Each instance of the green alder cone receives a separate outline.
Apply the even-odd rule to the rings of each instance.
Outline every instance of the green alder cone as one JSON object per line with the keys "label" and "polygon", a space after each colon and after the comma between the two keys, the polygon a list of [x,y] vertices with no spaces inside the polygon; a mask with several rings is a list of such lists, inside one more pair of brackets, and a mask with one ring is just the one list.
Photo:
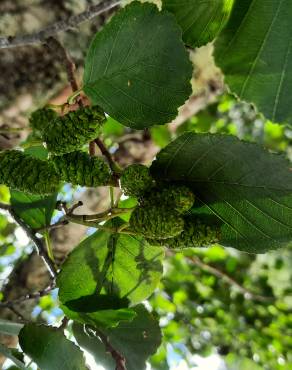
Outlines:
{"label": "green alder cone", "polygon": [[53,110],[48,108],[40,108],[42,109],[38,109],[32,113],[29,119],[29,124],[33,131],[38,134],[42,133],[45,127],[56,118],[58,117],[57,113]]}
{"label": "green alder cone", "polygon": [[157,190],[157,191],[153,190],[149,196],[144,199],[142,199],[142,203],[146,204],[159,205],[159,204],[174,210],[181,214],[184,214],[189,211],[192,207],[196,198],[189,188],[185,186],[167,185],[167,186]]}
{"label": "green alder cone", "polygon": [[66,182],[69,182],[75,185],[79,185],[83,186],[90,187],[104,186],[111,185],[111,171],[108,165],[101,159],[97,157],[91,157],[87,154],[83,152],[73,152],[61,156],[57,156],[53,157],[53,161],[56,170],[61,179]]}
{"label": "green alder cone", "polygon": [[145,237],[152,239],[165,239],[177,236],[184,230],[184,221],[182,217],[176,212],[163,207],[147,206],[149,207],[137,207],[133,212],[130,219],[130,229],[137,233],[141,234]]}
{"label": "green alder cone", "polygon": [[138,197],[142,196],[153,187],[154,181],[150,174],[149,168],[141,164],[134,164],[127,167],[123,172],[120,179],[121,183],[121,187],[125,195],[129,196]]}
{"label": "green alder cone", "polygon": [[0,152],[0,183],[4,184],[12,189],[21,191],[32,194],[37,194],[41,195],[50,194],[56,192],[58,189],[60,181],[59,177],[52,164],[48,162],[29,156],[20,151],[14,150],[8,150],[6,151]]}
{"label": "green alder cone", "polygon": [[179,235],[173,238],[166,239],[162,240],[156,239],[155,240],[147,239],[149,243],[153,245],[164,246],[170,249],[178,249],[202,247],[206,247],[219,242],[220,236],[220,227],[217,225],[207,225],[197,218],[186,218],[184,231]]}
{"label": "green alder cone", "polygon": [[82,146],[99,136],[103,124],[105,120],[104,112],[98,107],[84,107],[74,111],[70,112],[63,116],[58,117],[48,124],[43,131],[43,140],[45,141],[48,151],[56,155],[60,155],[72,152],[82,148]]}

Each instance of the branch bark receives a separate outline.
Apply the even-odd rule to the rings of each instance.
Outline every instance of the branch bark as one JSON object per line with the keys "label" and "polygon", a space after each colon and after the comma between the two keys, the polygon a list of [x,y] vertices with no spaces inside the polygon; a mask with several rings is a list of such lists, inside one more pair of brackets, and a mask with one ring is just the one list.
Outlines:
{"label": "branch bark", "polygon": [[120,5],[120,1],[107,0],[95,5],[90,6],[87,10],[77,15],[71,16],[65,21],[60,21],[53,24],[37,32],[29,34],[16,36],[0,37],[0,49],[11,48],[27,45],[33,44],[37,44],[45,42],[48,38],[57,34],[63,31],[66,31],[70,29],[75,28],[80,24],[106,12]]}

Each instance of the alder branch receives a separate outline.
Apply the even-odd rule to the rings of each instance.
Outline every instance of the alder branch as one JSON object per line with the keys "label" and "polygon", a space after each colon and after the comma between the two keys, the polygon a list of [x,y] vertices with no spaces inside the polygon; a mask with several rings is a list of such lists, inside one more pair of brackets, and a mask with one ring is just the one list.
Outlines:
{"label": "alder branch", "polygon": [[70,55],[59,41],[53,37],[49,37],[46,41],[46,46],[53,52],[54,52],[60,61],[60,62],[64,64],[66,71],[68,80],[71,86],[72,91],[74,92],[78,90],[79,88],[75,75],[76,67]]}
{"label": "alder branch", "polygon": [[0,303],[0,308],[10,308],[14,306],[22,303],[28,300],[31,300],[38,299],[44,296],[49,294],[55,287],[56,286],[52,285],[40,291],[33,293],[26,294],[25,296],[21,297],[11,301],[1,302]]}
{"label": "alder branch", "polygon": [[97,138],[94,141],[100,150],[102,154],[107,160],[110,167],[113,173],[118,177],[121,172],[121,171],[117,164],[114,160],[111,154],[108,150],[104,144],[101,139]]}
{"label": "alder branch", "polygon": [[34,244],[36,248],[38,253],[43,260],[51,276],[51,277],[55,279],[57,273],[56,268],[53,262],[48,255],[44,244],[43,239],[41,239],[36,236],[36,232],[21,219],[15,212],[11,206],[3,203],[0,203],[0,209],[2,209],[6,211],[8,211],[11,216],[20,227],[24,230],[28,237]]}
{"label": "alder branch", "polygon": [[224,280],[227,283],[232,286],[235,286],[243,295],[247,295],[250,299],[261,302],[270,302],[274,301],[274,297],[268,297],[256,294],[241,285],[235,280],[225,273],[211,265],[205,263],[197,257],[193,256],[186,256],[186,257],[189,261],[197,266],[202,269],[219,278]]}
{"label": "alder branch", "polygon": [[104,13],[120,5],[121,1],[106,0],[101,3],[94,5],[90,6],[87,10],[77,15],[73,15],[66,20],[57,22],[52,24],[45,28],[44,28],[37,32],[29,34],[12,36],[4,37],[0,37],[0,49],[10,48],[27,45],[34,44],[42,43],[46,41],[49,37],[53,36],[63,31],[75,28],[80,24]]}
{"label": "alder branch", "polygon": [[94,330],[96,334],[100,339],[104,345],[107,353],[108,352],[109,352],[114,360],[116,364],[116,366],[115,370],[127,370],[126,366],[126,362],[125,357],[121,354],[113,347],[109,341],[108,337],[99,330],[95,328]]}

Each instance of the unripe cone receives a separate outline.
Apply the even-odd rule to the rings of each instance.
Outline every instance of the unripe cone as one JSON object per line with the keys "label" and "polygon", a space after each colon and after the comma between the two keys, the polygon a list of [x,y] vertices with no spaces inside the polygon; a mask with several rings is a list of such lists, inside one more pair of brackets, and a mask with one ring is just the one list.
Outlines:
{"label": "unripe cone", "polygon": [[183,214],[190,210],[194,203],[195,199],[194,195],[189,188],[185,186],[173,185],[166,185],[166,186],[158,189],[154,189],[145,199],[142,199],[142,203],[146,205],[148,204],[157,205],[162,205],[170,209],[174,209],[179,213]]}
{"label": "unripe cone", "polygon": [[4,184],[12,189],[22,191],[27,193],[44,195],[42,194],[49,194],[57,192],[60,180],[52,164],[48,162],[26,155],[23,152],[15,150],[8,150],[6,151],[0,152],[0,183]]}
{"label": "unripe cone", "polygon": [[32,113],[29,119],[29,124],[33,131],[38,134],[43,132],[43,131],[47,125],[53,121],[54,119],[58,117],[57,113],[53,110],[48,108],[40,108],[42,109],[38,109]]}
{"label": "unripe cone", "polygon": [[64,181],[69,182],[75,185],[79,185],[88,187],[105,186],[110,185],[111,181],[111,172],[109,166],[101,159],[97,157],[91,157],[87,154],[83,152],[73,152],[61,156],[57,156],[53,157],[53,162],[55,166],[56,170],[60,177]]}
{"label": "unripe cone", "polygon": [[82,148],[83,145],[96,138],[100,134],[101,128],[105,120],[104,112],[97,107],[84,107],[79,109],[76,111],[67,113],[66,115],[55,118],[52,122],[48,123],[43,133],[43,139],[46,143],[48,150],[56,155],[60,155],[72,152]]}
{"label": "unripe cone", "polygon": [[153,186],[154,181],[150,175],[149,168],[141,164],[134,164],[127,167],[123,172],[120,179],[122,188],[125,195],[136,197],[141,197],[146,192],[150,190]]}
{"label": "unripe cone", "polygon": [[148,239],[149,243],[153,245],[165,246],[170,249],[180,249],[196,247],[206,247],[219,242],[220,234],[220,227],[217,225],[207,225],[197,218],[187,218],[185,221],[185,227],[183,232],[179,235],[173,238],[163,239],[165,240],[160,240],[157,238],[154,240]]}
{"label": "unripe cone", "polygon": [[183,231],[184,227],[184,221],[182,217],[175,211],[171,211],[167,208],[150,206],[148,207],[137,207],[133,212],[130,219],[130,229],[148,238],[161,239],[165,239],[177,236]]}

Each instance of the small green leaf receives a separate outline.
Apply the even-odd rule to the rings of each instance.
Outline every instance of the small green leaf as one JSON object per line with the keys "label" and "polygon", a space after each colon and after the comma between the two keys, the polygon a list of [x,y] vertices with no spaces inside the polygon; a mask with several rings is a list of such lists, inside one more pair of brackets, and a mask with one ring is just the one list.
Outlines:
{"label": "small green leaf", "polygon": [[255,104],[260,112],[272,121],[282,123],[292,123],[292,97],[291,92],[292,74],[291,70],[292,62],[292,55],[291,50],[292,46],[291,31],[292,4],[291,0],[270,0],[267,4],[267,0],[246,0],[244,1],[236,1],[229,21],[215,43],[215,56],[216,62],[225,75],[225,80],[231,91],[241,99]]}
{"label": "small green leaf", "polygon": [[41,196],[28,194],[13,190],[11,190],[11,204],[15,213],[27,224],[31,227],[37,229],[42,228],[49,225],[51,220],[52,215],[56,205],[57,193],[53,194],[49,196]]}
{"label": "small green leaf", "polygon": [[[111,345],[118,352],[125,357],[127,370],[142,370],[146,369],[146,359],[155,353],[161,342],[161,333],[158,322],[154,318],[145,308],[143,305],[139,305],[134,308],[137,315],[131,322],[121,323],[115,328],[111,328],[106,330],[102,330],[103,334],[106,335]],[[74,324],[73,327],[73,333],[79,345],[93,355],[97,364],[104,366],[108,370],[114,370],[116,365],[110,354],[106,352],[106,349],[98,337],[89,337],[84,331],[82,326]]]}
{"label": "small green leaf", "polygon": [[204,214],[213,214],[223,223],[221,244],[254,253],[260,253],[285,246],[292,241],[292,172],[288,161],[282,156],[269,153],[257,145],[241,141],[232,136],[204,134],[185,133],[160,152],[151,169],[153,176],[168,181],[175,181],[185,184],[194,191],[197,201],[193,212],[203,217]]}
{"label": "small green leaf", "polygon": [[0,343],[0,353],[17,365],[19,369],[24,370],[26,370],[27,369],[22,362],[15,357],[12,353],[11,350]]}
{"label": "small green leaf", "polygon": [[18,335],[19,333],[19,332],[23,326],[23,324],[17,323],[11,321],[0,319],[0,332],[7,335]]}
{"label": "small green leaf", "polygon": [[126,235],[112,236],[109,232],[99,231],[86,239],[76,248],[70,253],[63,265],[57,279],[57,284],[59,288],[59,296],[60,300],[63,304],[87,296],[100,293],[105,294],[115,295],[121,298],[126,298],[130,300],[132,304],[140,302],[147,298],[155,289],[162,275],[162,264],[163,252],[160,248],[152,247],[142,238]]}
{"label": "small green leaf", "polygon": [[84,80],[84,90],[94,104],[98,104],[111,116],[124,125],[138,129],[142,129],[157,124],[163,124],[171,121],[176,117],[178,108],[186,101],[191,93],[190,81],[192,76],[192,67],[186,50],[181,39],[181,31],[172,15],[167,12],[159,12],[156,6],[148,3],[142,4],[135,1],[117,13],[101,32],[97,33],[90,46],[85,65]]}
{"label": "small green leaf", "polygon": [[187,45],[194,47],[198,47],[206,44],[214,39],[220,32],[225,25],[230,15],[233,6],[234,0],[212,0],[208,1],[202,0],[185,0],[183,3],[178,0],[162,0],[163,8],[173,13],[177,20],[183,31],[183,39]]}
{"label": "small green leaf", "polygon": [[87,370],[82,351],[72,342],[67,339],[66,338],[61,331],[56,328],[41,325],[31,324],[26,324],[19,334],[19,342],[22,349],[42,370]]}

